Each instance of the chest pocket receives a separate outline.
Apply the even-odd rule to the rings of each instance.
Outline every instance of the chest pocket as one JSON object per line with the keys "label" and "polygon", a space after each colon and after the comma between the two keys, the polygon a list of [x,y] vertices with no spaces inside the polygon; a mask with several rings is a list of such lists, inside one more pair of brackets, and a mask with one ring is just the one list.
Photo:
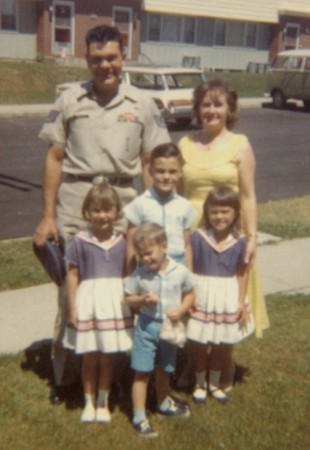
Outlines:
{"label": "chest pocket", "polygon": [[142,136],[143,131],[141,122],[137,121],[123,121],[119,119],[108,129],[109,138],[113,143],[113,152],[114,156],[122,161],[127,162],[137,158],[139,155],[141,150]]}

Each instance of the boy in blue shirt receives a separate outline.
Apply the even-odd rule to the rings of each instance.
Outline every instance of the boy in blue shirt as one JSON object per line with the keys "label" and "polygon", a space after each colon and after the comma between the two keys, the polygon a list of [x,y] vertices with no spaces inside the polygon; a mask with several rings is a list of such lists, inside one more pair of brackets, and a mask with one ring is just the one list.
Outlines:
{"label": "boy in blue shirt", "polygon": [[179,195],[175,192],[182,175],[182,159],[181,154],[177,146],[172,143],[168,143],[157,146],[152,152],[150,159],[150,174],[153,181],[153,185],[124,208],[124,213],[128,220],[129,224],[127,239],[127,269],[129,273],[134,268],[135,256],[135,250],[133,244],[133,236],[137,227],[146,222],[156,223],[164,228],[168,237],[168,255],[178,262],[184,263],[189,268],[191,268],[191,249],[189,240],[190,232],[190,228],[195,219],[196,213],[190,202],[185,198]]}
{"label": "boy in blue shirt", "polygon": [[133,273],[124,280],[125,298],[130,307],[139,308],[139,314],[135,329],[131,363],[131,367],[135,370],[135,374],[132,391],[133,411],[133,427],[142,437],[153,438],[158,436],[157,432],[152,429],[146,417],[146,411],[147,389],[151,373],[155,370],[155,379],[157,399],[159,413],[166,416],[189,417],[190,413],[188,405],[171,397],[170,374],[175,372],[177,346],[164,340],[160,336],[164,319],[169,318],[172,324],[176,325],[194,304],[194,285],[192,273],[182,264],[176,262],[167,256],[167,236],[165,230],[157,224],[145,223],[139,227],[133,237],[133,244],[140,260],[141,264]]}

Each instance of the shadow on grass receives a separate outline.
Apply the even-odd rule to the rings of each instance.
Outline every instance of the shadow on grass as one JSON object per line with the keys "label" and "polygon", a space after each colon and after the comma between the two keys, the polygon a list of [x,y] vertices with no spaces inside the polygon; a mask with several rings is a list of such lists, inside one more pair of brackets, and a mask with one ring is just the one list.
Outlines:
{"label": "shadow on grass", "polygon": [[[54,388],[54,379],[52,362],[51,358],[52,340],[41,340],[33,343],[24,351],[25,359],[20,366],[23,371],[32,371],[39,379],[47,380],[47,385],[51,393]],[[131,418],[131,389],[133,378],[133,373],[130,367],[129,357],[125,356],[119,362],[115,371],[115,381],[112,387],[109,400],[109,406],[112,412],[117,404],[125,415]],[[69,351],[65,369],[64,378],[68,386],[64,391],[64,402],[67,409],[75,409],[82,408],[84,404],[83,388],[81,378],[81,366],[82,358]]]}

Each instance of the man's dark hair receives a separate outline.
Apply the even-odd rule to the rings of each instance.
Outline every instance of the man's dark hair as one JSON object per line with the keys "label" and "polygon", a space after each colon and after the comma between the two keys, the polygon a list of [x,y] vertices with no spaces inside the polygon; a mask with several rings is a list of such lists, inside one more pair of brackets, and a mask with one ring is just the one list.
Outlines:
{"label": "man's dark hair", "polygon": [[118,28],[106,25],[100,25],[88,30],[85,39],[86,45],[88,50],[91,43],[98,43],[105,44],[108,42],[113,41],[118,42],[121,52],[123,52],[122,36]]}

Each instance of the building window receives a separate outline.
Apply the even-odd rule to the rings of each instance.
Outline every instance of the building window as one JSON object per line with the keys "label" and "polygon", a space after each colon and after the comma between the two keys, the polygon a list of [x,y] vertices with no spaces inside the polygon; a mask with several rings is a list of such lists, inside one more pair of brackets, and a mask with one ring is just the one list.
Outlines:
{"label": "building window", "polygon": [[166,15],[162,16],[162,40],[165,42],[180,42],[181,20],[181,18],[176,16],[175,16]]}
{"label": "building window", "polygon": [[285,28],[284,31],[284,48],[287,49],[295,49],[299,47],[300,26],[299,24],[289,23],[287,23]]}
{"label": "building window", "polygon": [[0,0],[1,9],[0,14],[1,12],[1,29],[5,30],[16,31],[17,25],[16,27],[17,21],[17,15],[16,10],[17,6],[16,4],[16,0]]}
{"label": "building window", "polygon": [[148,39],[151,41],[159,41],[160,39],[160,15],[156,14],[150,14],[149,17],[148,37]]}
{"label": "building window", "polygon": [[217,20],[216,22],[215,31],[215,45],[218,46],[225,46],[226,44],[226,32],[227,24],[226,22],[221,20]]}
{"label": "building window", "polygon": [[233,21],[229,22],[227,27],[226,44],[227,46],[238,47],[242,47],[244,42],[244,35],[245,23],[243,22],[236,22]]}
{"label": "building window", "polygon": [[189,17],[185,17],[184,20],[184,27],[183,38],[183,42],[186,43],[192,44],[195,43],[195,34],[196,22],[195,18]]}
{"label": "building window", "polygon": [[246,26],[245,45],[247,47],[256,48],[257,40],[257,33],[258,27],[256,23],[247,23]]}

